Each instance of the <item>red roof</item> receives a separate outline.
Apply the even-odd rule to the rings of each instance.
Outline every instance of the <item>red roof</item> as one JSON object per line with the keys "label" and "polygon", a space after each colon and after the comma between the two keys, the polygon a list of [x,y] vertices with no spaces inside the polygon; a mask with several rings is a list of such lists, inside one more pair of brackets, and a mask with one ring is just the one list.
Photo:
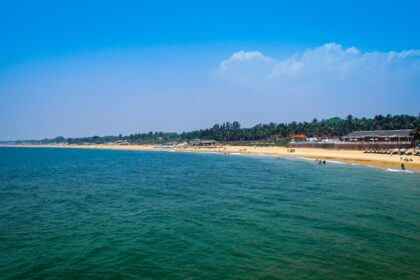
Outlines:
{"label": "red roof", "polygon": [[289,138],[294,139],[305,139],[307,138],[305,134],[291,134],[290,133]]}

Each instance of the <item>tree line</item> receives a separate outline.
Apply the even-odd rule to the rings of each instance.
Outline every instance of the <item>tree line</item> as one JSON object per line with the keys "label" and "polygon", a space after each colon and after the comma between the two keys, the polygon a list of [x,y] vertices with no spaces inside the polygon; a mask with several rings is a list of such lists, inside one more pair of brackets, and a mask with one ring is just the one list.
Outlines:
{"label": "tree line", "polygon": [[170,132],[153,132],[132,134],[124,136],[120,135],[116,136],[99,136],[76,138],[72,138],[58,137],[53,139],[49,139],[25,141],[14,141],[20,142],[44,144],[57,143],[80,144],[88,143],[93,144],[103,144],[120,140],[132,143],[144,144],[151,143],[163,143],[173,141],[187,141],[195,139],[209,139],[224,142],[231,141],[271,141],[274,139],[286,139],[292,134],[304,134],[308,137],[320,136],[323,137],[340,137],[357,130],[381,130],[404,129],[412,129],[419,140],[420,126],[420,118],[408,115],[378,115],[372,118],[359,118],[349,115],[345,118],[341,118],[337,117],[320,120],[314,119],[310,122],[273,123],[263,124],[258,124],[249,128],[241,128],[240,123],[236,121],[217,124],[210,128],[180,133]]}

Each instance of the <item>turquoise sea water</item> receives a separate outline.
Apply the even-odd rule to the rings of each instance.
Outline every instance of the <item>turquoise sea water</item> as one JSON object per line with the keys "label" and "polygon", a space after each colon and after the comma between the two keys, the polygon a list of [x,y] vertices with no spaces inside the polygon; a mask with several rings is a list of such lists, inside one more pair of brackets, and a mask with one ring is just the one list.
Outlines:
{"label": "turquoise sea water", "polygon": [[30,148],[0,148],[0,279],[76,279],[81,278],[132,279],[420,279],[420,175],[386,171],[372,168],[329,163],[322,167],[310,161],[259,157],[207,154],[97,150]]}

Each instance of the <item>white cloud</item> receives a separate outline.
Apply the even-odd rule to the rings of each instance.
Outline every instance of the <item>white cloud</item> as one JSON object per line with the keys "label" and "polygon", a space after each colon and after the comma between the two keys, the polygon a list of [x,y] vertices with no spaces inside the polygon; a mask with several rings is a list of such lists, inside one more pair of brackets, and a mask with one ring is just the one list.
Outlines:
{"label": "white cloud", "polygon": [[[381,112],[401,112],[401,108],[405,108],[409,111],[420,107],[420,49],[384,52],[380,51],[363,52],[355,47],[346,48],[336,43],[329,43],[297,53],[283,59],[277,59],[266,55],[258,51],[247,52],[243,51],[237,52],[221,62],[215,72],[223,83],[223,90],[249,96],[257,94],[270,100],[271,105],[276,104],[277,108],[285,110],[293,104],[313,104],[311,110],[327,110],[331,112],[338,110],[357,113],[358,109],[364,115],[373,108],[377,108]],[[316,111],[311,114],[316,115]]]}
{"label": "white cloud", "polygon": [[394,52],[392,51],[388,53],[388,56],[391,58],[398,58],[405,59],[409,57],[413,57],[420,56],[420,50],[405,50],[398,53],[399,52]]}
{"label": "white cloud", "polygon": [[257,82],[259,80],[264,79],[267,73],[271,69],[275,66],[277,62],[275,59],[265,56],[259,51],[238,51],[231,55],[228,59],[221,61],[215,73],[217,77],[224,79],[231,80],[243,84],[248,84]]}
{"label": "white cloud", "polygon": [[272,58],[267,57],[262,54],[261,52],[257,51],[245,51],[241,50],[241,51],[236,52],[233,54],[227,59],[222,61],[219,66],[219,70],[223,71],[227,69],[236,63],[238,63],[246,61],[250,61],[266,63],[272,61]]}
{"label": "white cloud", "polygon": [[[360,78],[364,75],[367,79],[372,76],[385,75],[389,75],[396,70],[402,71],[410,69],[414,66],[418,69],[420,65],[420,50],[406,50],[399,52],[360,52],[356,47],[343,48],[340,44],[332,43],[327,44],[295,54],[283,60],[278,60],[265,55],[258,51],[240,51],[233,54],[227,59],[222,61],[216,71],[219,77],[224,78],[233,82],[238,82],[242,83],[247,80],[250,82],[263,83],[281,81],[285,82],[285,79],[297,79],[301,82],[305,82],[310,77],[316,76],[319,82],[334,80],[349,80]],[[317,82],[315,79],[311,82]]]}

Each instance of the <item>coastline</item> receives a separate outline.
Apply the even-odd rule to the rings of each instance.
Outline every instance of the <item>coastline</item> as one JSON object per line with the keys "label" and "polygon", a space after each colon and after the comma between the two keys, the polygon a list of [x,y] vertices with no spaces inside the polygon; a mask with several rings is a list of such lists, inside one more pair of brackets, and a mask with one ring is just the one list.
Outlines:
{"label": "coastline", "polygon": [[409,156],[413,161],[405,162],[401,160],[399,155],[377,154],[363,153],[363,151],[343,150],[313,149],[315,148],[298,148],[292,153],[285,147],[263,147],[226,145],[215,147],[184,147],[164,148],[153,145],[130,145],[124,146],[99,144],[97,145],[68,145],[64,146],[60,145],[1,145],[5,147],[64,148],[93,149],[126,150],[153,151],[176,151],[213,153],[232,154],[255,155],[275,156],[284,157],[298,158],[317,159],[331,161],[337,161],[345,163],[382,168],[389,168],[395,170],[401,170],[401,163],[404,163],[408,171],[420,173],[420,157],[416,156]]}

